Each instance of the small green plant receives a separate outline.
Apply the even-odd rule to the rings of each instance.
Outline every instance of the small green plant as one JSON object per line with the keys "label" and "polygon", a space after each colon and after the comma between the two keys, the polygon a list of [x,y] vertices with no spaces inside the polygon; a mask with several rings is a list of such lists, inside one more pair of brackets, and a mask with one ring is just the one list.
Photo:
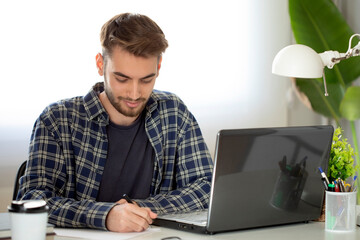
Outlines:
{"label": "small green plant", "polygon": [[349,176],[354,176],[356,171],[358,167],[354,165],[354,161],[353,157],[355,154],[354,150],[348,142],[346,138],[342,138],[342,134],[343,130],[340,127],[336,128],[334,133],[329,162],[328,173],[328,177],[330,182],[340,178],[345,181]]}

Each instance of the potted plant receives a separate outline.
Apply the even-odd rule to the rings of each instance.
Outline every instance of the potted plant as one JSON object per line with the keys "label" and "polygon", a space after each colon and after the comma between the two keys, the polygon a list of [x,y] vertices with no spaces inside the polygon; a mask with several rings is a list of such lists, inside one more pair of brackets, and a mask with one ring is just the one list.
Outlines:
{"label": "potted plant", "polygon": [[[296,86],[301,95],[310,103],[312,109],[316,112],[335,121],[338,126],[340,126],[340,120],[345,119],[350,122],[355,157],[357,165],[360,165],[359,152],[359,148],[357,140],[357,135],[355,127],[355,121],[360,119],[360,87],[353,84],[356,79],[360,76],[360,57],[354,57],[337,63],[333,69],[324,68],[324,72],[327,82],[329,96],[324,96],[324,88],[322,79],[296,79]],[[349,39],[354,33],[350,28],[332,0],[289,0],[289,10],[291,25],[295,39],[297,43],[307,45],[319,53],[329,50],[335,50],[341,52],[346,52],[349,44]],[[358,200],[360,195],[358,190]]]}
{"label": "potted plant", "polygon": [[331,150],[329,161],[328,170],[327,176],[330,182],[336,181],[339,178],[345,181],[350,178],[354,177],[356,173],[357,165],[355,167],[353,157],[355,153],[351,145],[347,141],[347,139],[343,137],[341,127],[336,128],[333,136],[333,140]]}

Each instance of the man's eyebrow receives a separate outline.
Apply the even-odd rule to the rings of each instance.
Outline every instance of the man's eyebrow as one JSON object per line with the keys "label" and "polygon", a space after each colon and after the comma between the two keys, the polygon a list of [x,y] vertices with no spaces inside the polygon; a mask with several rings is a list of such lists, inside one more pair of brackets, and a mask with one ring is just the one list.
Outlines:
{"label": "man's eyebrow", "polygon": [[[115,75],[129,79],[130,79],[132,78],[120,72],[113,72],[114,75],[115,73]],[[144,77],[140,78],[140,80],[144,80],[155,76],[157,75],[154,73],[152,73]]]}
{"label": "man's eyebrow", "polygon": [[130,77],[120,72],[114,72],[112,73],[118,76],[130,79]]}
{"label": "man's eyebrow", "polygon": [[144,77],[140,78],[140,80],[144,80],[155,76],[157,75],[154,73],[152,73]]}

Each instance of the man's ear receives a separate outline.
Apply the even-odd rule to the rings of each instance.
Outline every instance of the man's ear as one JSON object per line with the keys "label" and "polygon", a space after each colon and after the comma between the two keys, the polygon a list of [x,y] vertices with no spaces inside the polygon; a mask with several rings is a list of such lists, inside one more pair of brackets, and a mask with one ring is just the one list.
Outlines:
{"label": "man's ear", "polygon": [[96,65],[99,75],[102,76],[104,75],[104,64],[103,55],[102,57],[101,53],[98,53],[96,56]]}

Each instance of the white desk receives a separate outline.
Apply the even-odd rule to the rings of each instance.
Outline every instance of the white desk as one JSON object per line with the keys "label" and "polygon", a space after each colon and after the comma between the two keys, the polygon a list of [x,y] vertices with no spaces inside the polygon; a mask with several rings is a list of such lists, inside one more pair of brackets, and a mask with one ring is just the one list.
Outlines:
{"label": "white desk", "polygon": [[[352,233],[333,233],[325,231],[324,224],[323,222],[311,222],[307,224],[304,223],[279,226],[237,231],[224,233],[219,233],[212,235],[190,233],[182,231],[159,227],[159,231],[150,232],[131,239],[137,240],[142,239],[159,240],[165,237],[175,236],[179,237],[183,240],[219,239],[224,240],[239,240],[237,239],[246,240],[281,240],[285,239],[296,240],[360,240],[360,227],[357,227],[356,231]],[[72,238],[57,236],[49,238],[56,240],[70,240],[75,239],[79,240],[79,238]]]}

